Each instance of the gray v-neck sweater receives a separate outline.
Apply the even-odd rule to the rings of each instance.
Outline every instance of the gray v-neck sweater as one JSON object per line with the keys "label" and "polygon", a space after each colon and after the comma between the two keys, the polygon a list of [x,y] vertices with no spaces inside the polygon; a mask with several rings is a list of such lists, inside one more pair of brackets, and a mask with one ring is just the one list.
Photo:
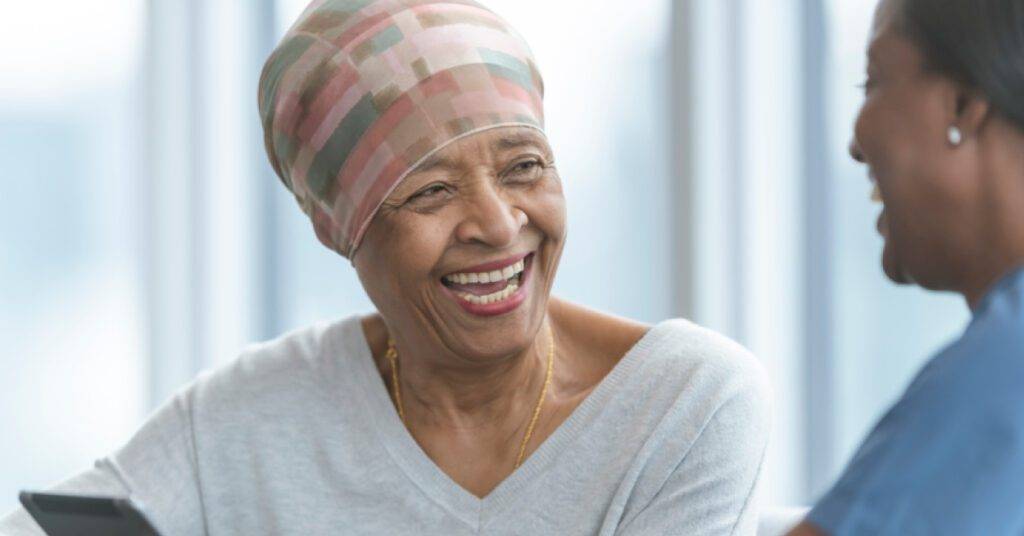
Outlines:
{"label": "gray v-neck sweater", "polygon": [[[754,534],[757,520],[757,488],[769,430],[769,404],[763,371],[747,351],[717,334],[681,320],[663,322],[650,330],[623,358],[565,422],[518,469],[482,500],[457,485],[429,459],[402,425],[372,359],[358,317],[317,325],[247,349],[240,358],[215,372],[205,373],[158,410],[124,447],[57,489],[98,494],[133,495],[165,535],[258,535],[417,534],[471,535]],[[20,509],[0,521],[0,535],[42,534]]]}

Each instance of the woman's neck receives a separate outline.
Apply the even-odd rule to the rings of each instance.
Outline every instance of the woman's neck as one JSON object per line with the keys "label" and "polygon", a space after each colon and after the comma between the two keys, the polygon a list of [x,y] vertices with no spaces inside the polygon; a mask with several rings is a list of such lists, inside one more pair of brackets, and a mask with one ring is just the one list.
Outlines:
{"label": "woman's neck", "polygon": [[528,413],[532,408],[544,381],[546,351],[542,351],[541,334],[526,351],[500,359],[493,364],[464,366],[458,359],[452,361],[460,365],[451,366],[431,360],[424,355],[412,355],[398,361],[399,377],[407,416],[413,416],[419,424],[462,429],[468,429],[497,424],[511,417],[518,426],[515,416]]}
{"label": "woman's neck", "polygon": [[983,166],[979,175],[985,179],[980,182],[981,193],[977,210],[981,224],[976,226],[975,237],[976,254],[972,255],[972,265],[959,290],[972,310],[976,309],[994,285],[1011,272],[1024,264],[1024,149],[1024,135],[1012,129],[1002,129],[1000,133],[1000,143],[989,143],[990,148],[982,156]]}
{"label": "woman's neck", "polygon": [[[401,334],[396,334],[397,370],[403,408],[408,425],[437,427],[449,429],[473,429],[501,424],[518,424],[516,417],[530,412],[543,385],[550,345],[549,331],[545,324],[540,330],[534,342],[527,348],[515,354],[492,359],[485,363],[455,354],[439,345],[403,344]],[[386,340],[383,347],[374,348],[375,357],[392,394],[394,390],[390,365],[383,357],[386,350]]]}

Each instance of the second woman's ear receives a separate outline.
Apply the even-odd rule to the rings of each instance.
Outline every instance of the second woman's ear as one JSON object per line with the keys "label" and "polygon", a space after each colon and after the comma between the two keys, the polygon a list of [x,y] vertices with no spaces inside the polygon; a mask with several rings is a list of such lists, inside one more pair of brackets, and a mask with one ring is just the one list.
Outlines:
{"label": "second woman's ear", "polygon": [[964,139],[975,137],[984,126],[991,111],[991,105],[982,95],[973,90],[966,88],[957,88],[955,98],[955,117],[951,125],[959,128],[963,135]]}

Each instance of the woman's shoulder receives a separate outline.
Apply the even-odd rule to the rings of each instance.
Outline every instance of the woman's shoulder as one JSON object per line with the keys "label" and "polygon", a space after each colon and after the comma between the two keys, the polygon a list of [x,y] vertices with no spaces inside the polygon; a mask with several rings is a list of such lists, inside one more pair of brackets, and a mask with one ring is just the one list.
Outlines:
{"label": "woman's shoulder", "polygon": [[234,359],[200,374],[188,389],[195,396],[208,403],[243,406],[257,401],[272,404],[291,400],[296,397],[308,397],[321,391],[326,378],[344,376],[344,368],[353,366],[355,356],[360,350],[360,342],[365,346],[365,339],[361,338],[360,317],[354,316],[338,320],[318,322],[286,333],[272,340],[246,345]]}
{"label": "woman's shoulder", "polygon": [[759,399],[767,399],[769,395],[769,384],[766,371],[760,361],[747,349],[729,337],[685,319],[678,318],[663,321],[652,328],[641,342],[644,346],[643,368],[661,371],[667,381],[675,381],[692,389],[697,387],[725,398],[744,393]]}
{"label": "woman's shoulder", "polygon": [[365,347],[365,340],[362,336],[361,317],[351,316],[346,318],[319,322],[287,332],[271,340],[250,344],[243,348],[239,355],[229,367],[234,366],[247,374],[264,375],[268,372],[275,376],[280,372],[291,370],[315,370],[328,366],[352,354],[360,352],[360,344]]}
{"label": "woman's shoulder", "polygon": [[641,396],[649,400],[659,400],[664,410],[686,416],[682,421],[704,420],[715,414],[725,415],[751,425],[756,421],[767,421],[770,412],[771,393],[765,369],[756,357],[741,345],[720,333],[684,319],[669,319],[650,327],[624,357],[622,365],[629,370],[620,388],[634,396]]}
{"label": "woman's shoulder", "polygon": [[697,434],[717,444],[730,443],[746,443],[743,447],[735,446],[753,458],[760,456],[771,427],[772,395],[766,371],[756,357],[741,345],[721,334],[684,319],[670,319],[655,325],[636,346],[636,370],[627,388],[637,395],[660,400],[665,413],[662,426],[685,431],[682,435],[695,440],[692,430],[704,430]]}
{"label": "woman's shoulder", "polygon": [[651,333],[652,337],[662,350],[659,354],[660,359],[676,362],[681,365],[700,366],[712,368],[720,374],[731,377],[736,375],[758,377],[764,377],[764,370],[759,361],[747,348],[723,334],[682,318],[675,318],[663,321],[652,328]]}
{"label": "woman's shoulder", "polygon": [[695,396],[698,389],[710,396],[727,397],[743,391],[756,399],[767,399],[769,395],[767,375],[759,360],[746,348],[722,334],[684,319],[665,320],[653,326],[596,311],[560,300],[552,301],[552,312],[557,322],[576,335],[577,343],[588,356],[600,356],[610,369],[625,360],[625,366],[637,369],[637,374],[630,375],[644,388],[649,388],[648,378],[656,378],[658,387],[667,393],[685,391]]}
{"label": "woman's shoulder", "polygon": [[721,334],[684,319],[665,320],[652,326],[584,310],[574,310],[580,331],[600,343],[621,345],[614,351],[623,353],[604,380],[602,393],[609,395],[612,409],[604,413],[610,423],[632,422],[647,423],[650,437],[659,437],[672,447],[664,450],[671,459],[689,451],[702,437],[705,448],[719,449],[756,464],[769,435],[771,423],[772,399],[766,372],[757,358],[740,344]]}
{"label": "woman's shoulder", "polygon": [[700,369],[720,380],[745,380],[759,382],[765,379],[765,371],[755,356],[740,344],[722,334],[681,318],[671,319],[652,325],[594,310],[562,300],[552,299],[551,310],[555,321],[568,332],[573,334],[592,352],[607,354],[617,361],[633,353],[641,354],[641,361],[649,366],[678,371],[690,371]]}
{"label": "woman's shoulder", "polygon": [[581,336],[596,343],[606,346],[631,346],[637,342],[650,327],[644,323],[596,310],[558,298],[552,297],[549,306],[549,312],[554,323],[563,331]]}

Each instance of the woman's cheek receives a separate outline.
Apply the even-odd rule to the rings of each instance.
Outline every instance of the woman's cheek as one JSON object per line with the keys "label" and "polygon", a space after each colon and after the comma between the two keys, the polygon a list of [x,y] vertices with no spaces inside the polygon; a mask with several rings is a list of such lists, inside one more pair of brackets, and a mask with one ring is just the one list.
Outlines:
{"label": "woman's cheek", "polygon": [[550,192],[544,197],[545,205],[542,210],[549,221],[548,232],[555,237],[562,239],[566,233],[566,223],[567,216],[565,199],[560,187],[558,191]]}
{"label": "woman's cheek", "polygon": [[396,233],[394,237],[396,249],[404,257],[409,257],[409,262],[422,264],[431,268],[442,255],[449,242],[452,231],[452,224],[447,216],[441,213],[432,214],[414,214],[410,216],[402,232]]}

